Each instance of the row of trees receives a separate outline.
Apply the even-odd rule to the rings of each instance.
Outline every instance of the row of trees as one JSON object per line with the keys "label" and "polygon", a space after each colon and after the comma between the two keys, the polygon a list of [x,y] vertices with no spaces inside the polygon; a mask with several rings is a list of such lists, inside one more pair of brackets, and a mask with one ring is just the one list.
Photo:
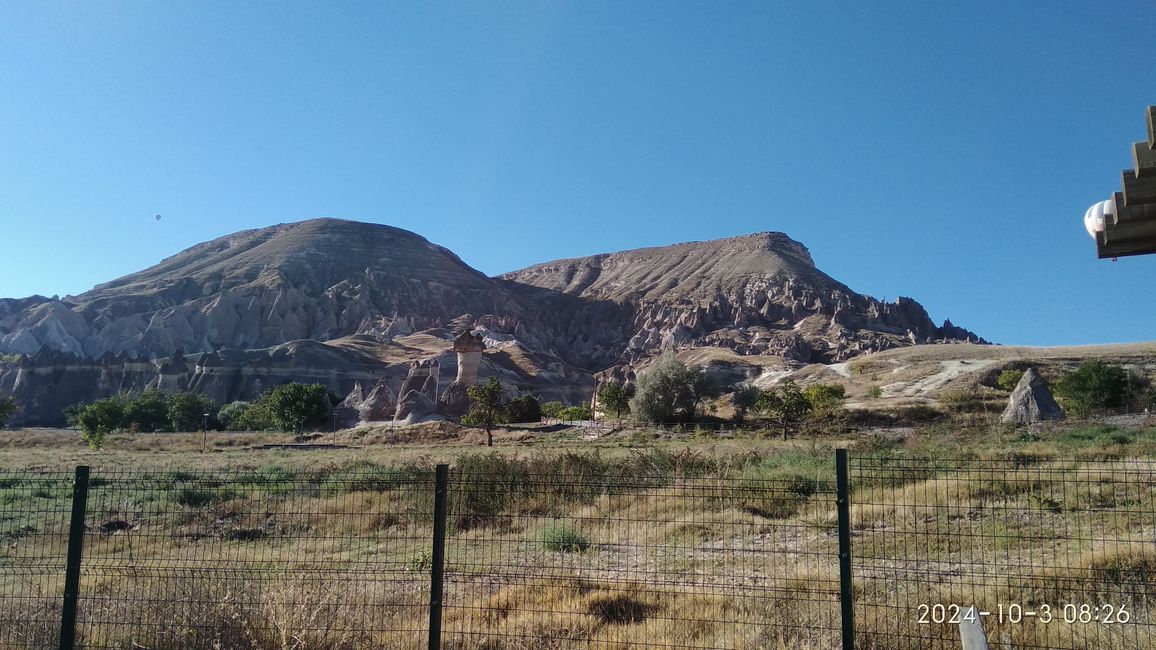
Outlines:
{"label": "row of trees", "polygon": [[[605,410],[621,417],[623,413],[630,412],[636,420],[656,424],[691,421],[698,417],[705,402],[720,395],[722,389],[698,366],[688,366],[672,355],[666,355],[638,377],[634,387],[609,382],[600,389],[599,400]],[[793,382],[788,381],[770,390],[762,390],[750,384],[739,384],[733,388],[734,421],[741,422],[752,413],[782,425],[784,436],[806,417],[830,418],[845,402],[845,388],[837,384],[814,384],[804,388]]]}
{"label": "row of trees", "polygon": [[100,448],[108,434],[119,431],[134,432],[179,432],[205,429],[223,429],[236,431],[277,429],[288,432],[299,432],[308,426],[322,424],[333,406],[333,398],[324,385],[290,383],[278,386],[264,393],[254,402],[234,402],[221,406],[205,396],[193,393],[166,394],[158,390],[147,390],[136,394],[122,393],[87,404],[76,404],[65,409],[65,416],[70,425],[80,428],[85,439],[93,448]]}

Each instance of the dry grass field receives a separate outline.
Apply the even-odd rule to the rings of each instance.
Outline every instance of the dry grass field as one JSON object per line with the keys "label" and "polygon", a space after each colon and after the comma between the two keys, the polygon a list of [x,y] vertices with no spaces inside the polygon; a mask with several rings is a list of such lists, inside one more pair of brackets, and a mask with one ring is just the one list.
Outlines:
{"label": "dry grass field", "polygon": [[1156,588],[1156,427],[1137,419],[1125,427],[1083,423],[1024,429],[951,424],[803,437],[784,442],[775,435],[623,430],[592,438],[587,430],[550,428],[500,431],[490,453],[478,432],[439,424],[398,430],[385,427],[337,432],[338,448],[269,447],[292,442],[281,434],[209,434],[204,454],[201,434],[116,435],[97,453],[68,431],[7,431],[0,456],[0,616],[0,648],[50,648],[57,633],[72,465],[93,465],[79,632],[85,648],[419,648],[427,632],[433,464],[452,463],[444,624],[446,648],[835,648],[840,641],[833,449],[845,445],[853,452],[853,540],[859,647],[901,649],[959,647],[953,625],[917,622],[919,604],[1124,604],[1132,619],[1119,625],[984,621],[991,639],[1016,648],[1156,648],[1151,610]]}

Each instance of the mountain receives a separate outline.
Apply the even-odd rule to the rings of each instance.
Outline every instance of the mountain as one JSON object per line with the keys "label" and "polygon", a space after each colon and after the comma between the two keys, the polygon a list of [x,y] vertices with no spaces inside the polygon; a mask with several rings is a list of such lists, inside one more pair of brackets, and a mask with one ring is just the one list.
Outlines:
{"label": "mountain", "polygon": [[455,334],[472,329],[487,340],[482,375],[498,376],[510,390],[573,402],[588,398],[599,376],[629,376],[667,348],[725,370],[726,377],[748,378],[784,364],[833,363],[865,352],[939,341],[981,341],[975,334],[947,323],[937,326],[915,300],[881,301],[859,294],[817,269],[806,248],[783,233],[767,233],[554,261],[491,278],[465,264],[458,256],[414,233],[388,226],[331,219],[319,219],[241,232],[194,246],[147,269],[104,284],[75,297],[0,299],[0,391],[24,397],[19,422],[57,422],[61,405],[119,391],[151,386],[202,391],[220,401],[248,399],[274,384],[296,379],[324,382],[340,395],[376,376],[400,384],[411,362],[436,359],[452,371],[456,359],[448,349]]}
{"label": "mountain", "polygon": [[398,335],[442,324],[464,313],[490,313],[507,310],[504,291],[497,283],[465,264],[453,253],[413,233],[393,227],[330,219],[319,219],[233,234],[191,247],[146,270],[109,282],[67,300],[30,299],[0,303],[0,353],[34,353],[44,347],[94,359],[110,352],[164,357],[176,350],[208,352],[220,348],[263,348],[298,339],[326,340],[354,334]]}
{"label": "mountain", "polygon": [[857,293],[818,269],[805,246],[778,232],[764,232],[740,237],[635,250],[545,263],[501,276],[533,299],[531,287],[586,301],[629,306],[630,320],[624,354],[633,359],[648,355],[658,348],[728,347],[743,355],[776,355],[797,361],[841,361],[860,353],[919,343],[942,341],[981,341],[977,335],[946,322],[938,327],[918,303],[906,297],[890,304]]}

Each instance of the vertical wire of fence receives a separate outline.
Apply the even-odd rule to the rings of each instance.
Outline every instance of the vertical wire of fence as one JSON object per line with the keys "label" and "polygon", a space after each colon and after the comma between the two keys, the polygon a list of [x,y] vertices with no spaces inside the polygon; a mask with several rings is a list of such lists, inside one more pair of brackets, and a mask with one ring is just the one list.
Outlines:
{"label": "vertical wire of fence", "polygon": [[200,474],[179,471],[163,473],[102,472],[91,480],[77,627],[77,648],[409,648],[422,647],[427,623],[429,534],[432,518],[432,473],[375,470],[340,472],[322,475],[257,472]]}
{"label": "vertical wire of fence", "polygon": [[62,607],[69,534],[73,478],[71,474],[35,474],[0,472],[0,649],[40,650],[57,647],[61,627]]}
{"label": "vertical wire of fence", "polygon": [[997,460],[939,460],[928,458],[854,458],[851,466],[856,632],[859,648],[960,648],[959,619],[974,605],[992,648],[1108,649],[1156,648],[1156,622],[1152,617],[1156,594],[1156,461],[1095,461],[1053,460],[1020,456]]}
{"label": "vertical wire of fence", "polygon": [[595,472],[500,474],[483,465],[456,469],[451,473],[443,634],[446,648],[562,648],[585,647],[685,648],[823,648],[839,645],[839,584],[832,486],[809,481],[682,477],[678,475],[606,476]]}

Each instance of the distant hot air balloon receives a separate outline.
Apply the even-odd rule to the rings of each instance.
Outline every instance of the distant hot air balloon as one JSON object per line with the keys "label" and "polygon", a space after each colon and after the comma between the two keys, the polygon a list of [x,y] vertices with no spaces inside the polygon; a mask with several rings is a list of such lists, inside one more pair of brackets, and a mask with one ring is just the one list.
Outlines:
{"label": "distant hot air balloon", "polygon": [[161,216],[160,214],[156,214],[155,216],[155,220],[158,221],[160,221],[162,217]]}
{"label": "distant hot air balloon", "polygon": [[1091,237],[1096,238],[1097,232],[1103,232],[1105,228],[1105,220],[1113,218],[1115,214],[1115,203],[1113,199],[1109,199],[1095,204],[1086,211],[1084,219],[1084,224],[1087,231]]}

